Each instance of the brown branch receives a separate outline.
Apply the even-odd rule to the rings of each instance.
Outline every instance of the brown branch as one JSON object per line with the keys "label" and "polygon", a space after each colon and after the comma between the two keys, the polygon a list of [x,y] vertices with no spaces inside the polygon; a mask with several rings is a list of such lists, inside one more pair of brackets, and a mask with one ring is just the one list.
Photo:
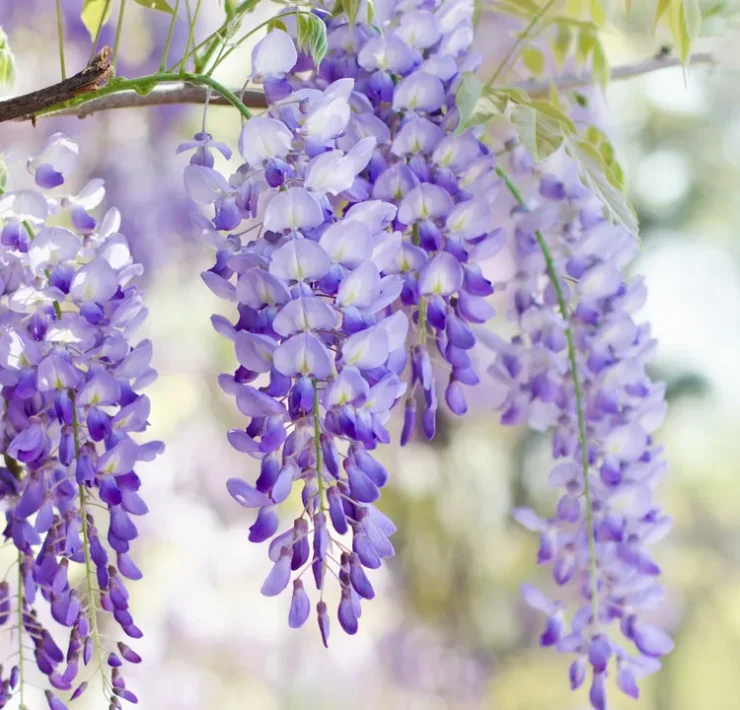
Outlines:
{"label": "brown branch", "polygon": [[35,113],[59,103],[73,99],[85,93],[98,90],[106,84],[112,74],[111,56],[112,52],[110,48],[106,46],[98,53],[82,71],[56,84],[34,92],[0,102],[0,122],[17,119],[33,119]]}
{"label": "brown branch", "polygon": [[[79,118],[84,118],[98,112],[116,109],[179,104],[205,104],[209,88],[203,86],[188,84],[156,86],[149,94],[141,95],[131,91],[125,91],[106,95],[89,101],[79,106],[47,114],[48,116],[73,115]],[[261,91],[253,90],[247,90],[242,93],[241,89],[233,90],[248,108],[262,109],[267,107],[265,96]],[[218,105],[227,106],[231,105],[229,101],[212,90],[208,105]]]}
{"label": "brown branch", "polygon": [[[185,83],[177,85],[162,85],[154,87],[150,93],[142,95],[133,91],[122,91],[91,99],[83,104],[44,115],[53,116],[72,115],[83,118],[98,112],[116,109],[178,104],[205,104],[208,88]],[[72,98],[76,95],[92,89],[90,84],[83,85],[73,94],[60,94],[58,89],[84,76],[90,77],[90,69],[97,62],[106,61],[103,56],[104,49],[86,70],[64,82],[35,93],[0,103],[0,122],[13,118],[28,119],[35,112]],[[552,83],[558,90],[567,91],[594,85],[596,81],[592,72],[521,82],[508,87],[521,89],[533,96],[546,96]],[[619,66],[612,69],[611,80],[621,80],[681,65],[680,59],[672,57],[656,57],[645,62]],[[265,97],[261,91],[250,90],[243,92],[243,103],[250,108],[267,108]],[[697,53],[689,60],[692,66],[717,64],[715,57],[708,53]],[[229,105],[229,101],[212,91],[210,105]],[[26,107],[12,115],[7,115],[8,105],[16,103]],[[108,64],[103,81],[110,75],[110,65]],[[237,96],[242,97],[241,89],[232,90]],[[32,109],[28,109],[32,97],[36,100]]]}

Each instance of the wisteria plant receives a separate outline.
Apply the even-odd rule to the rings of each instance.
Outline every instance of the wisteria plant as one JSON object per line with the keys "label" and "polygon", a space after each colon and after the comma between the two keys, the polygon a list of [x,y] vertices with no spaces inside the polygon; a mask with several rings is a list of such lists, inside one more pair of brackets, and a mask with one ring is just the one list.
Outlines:
{"label": "wisteria plant", "polygon": [[[621,692],[637,698],[639,679],[658,670],[673,641],[642,615],[663,597],[650,547],[671,528],[654,492],[667,467],[653,436],[665,414],[664,388],[645,373],[656,344],[638,314],[647,296],[644,282],[624,275],[640,248],[636,220],[624,196],[622,171],[604,131],[573,118],[588,84],[606,84],[611,75],[599,37],[606,15],[600,1],[500,0],[491,9],[513,16],[517,30],[509,49],[485,82],[476,76],[484,58],[473,50],[480,7],[471,0],[343,0],[331,5],[288,2],[262,23],[248,22],[259,0],[225,1],[220,29],[198,42],[200,3],[134,0],[172,18],[159,70],[133,79],[115,75],[127,1],[119,0],[114,48],[96,46],[113,8],[111,0],[84,0],[82,19],[93,38],[93,57],[81,72],[67,77],[62,26],[64,0],[57,0],[62,82],[0,103],[0,122],[176,102],[232,105],[243,117],[240,135],[210,135],[205,110],[202,130],[176,147],[188,158],[182,190],[202,208],[191,220],[216,257],[201,280],[232,307],[231,317],[212,316],[213,328],[232,343],[237,367],[217,382],[235,401],[244,423],[226,434],[233,448],[260,462],[256,480],[231,472],[226,492],[253,517],[248,540],[263,545],[273,566],[260,589],[265,596],[286,595],[287,624],[296,629],[313,617],[325,646],[336,629],[356,634],[364,602],[373,599],[372,571],[393,555],[394,523],[376,505],[390,476],[375,454],[385,446],[434,437],[440,408],[465,416],[467,395],[483,382],[496,390],[501,423],[551,433],[552,466],[540,474],[558,492],[555,508],[543,516],[526,507],[512,510],[513,519],[539,536],[538,564],[552,567],[552,585],[522,587],[524,602],[543,614],[540,644],[569,655],[571,688],[587,684],[592,708],[607,708],[606,678],[613,675]],[[116,208],[102,209],[104,181],[94,178],[76,195],[65,188],[83,146],[55,133],[40,153],[3,173],[0,188],[0,379],[2,390],[0,493],[6,521],[3,537],[18,551],[15,565],[0,584],[0,623],[13,628],[18,652],[2,672],[0,708],[15,698],[22,709],[29,662],[47,677],[50,710],[71,706],[99,671],[107,706],[138,701],[124,680],[126,664],[142,660],[129,643],[143,635],[129,611],[127,585],[142,576],[129,550],[138,533],[134,518],[147,513],[135,467],[162,452],[163,443],[142,440],[151,406],[143,391],[153,380],[152,343],[135,336],[147,313],[137,282],[143,268],[132,260]],[[702,17],[696,0],[661,0],[654,18],[671,30],[680,63],[687,67]],[[243,88],[226,88],[213,73],[241,43],[257,38]],[[485,263],[506,248],[516,266],[502,284],[485,277]],[[0,82],[10,83],[17,69],[8,39],[0,32]],[[185,51],[174,61],[169,55],[173,29],[187,23]],[[299,490],[303,510],[291,522],[280,511],[293,490]],[[675,63],[664,56],[644,66],[618,68],[624,77]],[[119,639],[99,633],[101,614],[110,614],[120,628]],[[496,333],[493,293],[507,328]],[[71,584],[69,569],[83,568],[83,584]],[[337,586],[335,609],[324,598],[328,586]],[[17,187],[25,167],[35,186]],[[512,84],[515,67],[533,78]]]}

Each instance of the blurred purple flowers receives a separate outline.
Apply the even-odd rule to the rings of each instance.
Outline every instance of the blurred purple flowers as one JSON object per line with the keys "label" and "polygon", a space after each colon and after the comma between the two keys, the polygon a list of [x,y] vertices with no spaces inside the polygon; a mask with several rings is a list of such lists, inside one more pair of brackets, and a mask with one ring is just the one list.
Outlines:
{"label": "blurred purple flowers", "polygon": [[[77,676],[83,667],[103,659],[97,615],[101,609],[111,614],[128,637],[142,636],[130,613],[125,579],[138,580],[142,575],[128,553],[138,531],[133,519],[148,512],[139,492],[141,481],[134,471],[137,461],[151,461],[162,449],[161,442],[136,443],[131,435],[146,430],[150,400],[139,392],[155,379],[150,341],[129,344],[146,315],[140,292],[132,282],[143,270],[132,261],[124,235],[119,234],[120,214],[112,207],[99,220],[92,214],[106,194],[101,180],[91,180],[78,195],[49,196],[39,190],[4,191],[0,198],[0,284],[3,288],[0,336],[0,381],[2,385],[4,466],[0,468],[0,492],[6,516],[4,535],[18,550],[17,586],[2,588],[2,623],[7,623],[12,612],[19,644],[32,645],[37,666],[55,690],[73,690],[76,699],[87,687]],[[77,159],[78,146],[59,133],[27,165],[40,189],[62,188]],[[68,629],[67,653],[63,652],[36,613],[39,596],[48,603],[54,622]],[[115,706],[121,698],[136,702],[116,667],[104,691]],[[1,707],[23,682],[22,655],[2,685]],[[70,562],[84,566],[84,580],[80,589],[67,577]],[[47,690],[50,708],[64,708],[62,701]],[[122,656],[131,662],[139,656],[129,650]],[[107,549],[99,535],[98,528],[106,529]],[[107,511],[105,516],[92,512],[101,507]]]}

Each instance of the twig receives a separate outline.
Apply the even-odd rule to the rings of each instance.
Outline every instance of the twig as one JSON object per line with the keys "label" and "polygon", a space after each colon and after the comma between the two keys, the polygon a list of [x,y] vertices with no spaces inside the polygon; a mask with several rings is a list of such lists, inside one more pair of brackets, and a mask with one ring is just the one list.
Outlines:
{"label": "twig", "polygon": [[[205,104],[207,87],[184,83],[180,84],[155,86],[150,93],[142,94],[132,91],[122,91],[91,99],[80,105],[45,114],[51,116],[72,115],[83,118],[99,112],[116,109],[178,104]],[[89,81],[91,74],[84,75],[88,69],[60,84],[37,92],[0,103],[0,122],[15,119],[29,119],[36,112],[62,102],[91,89],[89,84],[84,84],[73,93],[61,93],[60,88],[72,82],[79,81],[78,77],[87,76]],[[505,87],[524,90],[534,97],[546,96],[553,84],[559,91],[568,91],[593,85],[596,81],[592,72],[515,83]],[[611,80],[622,80],[668,68],[682,65],[680,59],[671,57],[657,57],[644,62],[614,67],[611,72]],[[244,92],[243,104],[249,108],[263,109],[267,107],[265,96],[261,91],[248,90]],[[691,66],[716,65],[717,59],[711,53],[697,53],[690,60]],[[234,102],[214,93],[209,101],[213,105],[228,105]],[[107,72],[95,89],[100,88],[110,74],[109,62]],[[241,89],[235,89],[233,93],[241,95]],[[105,48],[95,61],[101,58]],[[30,98],[34,101],[30,109]]]}
{"label": "twig", "polygon": [[[184,83],[186,84],[163,85],[156,87],[148,94],[139,94],[133,91],[124,91],[107,95],[84,103],[76,107],[65,108],[57,112],[49,113],[44,116],[52,116],[73,115],[79,118],[85,118],[93,114],[114,109],[133,108],[179,104],[204,104],[206,100],[208,87]],[[267,107],[265,96],[261,91],[247,90],[243,96],[243,103],[249,108],[263,109]],[[218,94],[212,93],[209,101],[209,105],[231,105],[230,101]],[[241,88],[234,91],[242,99]]]}
{"label": "twig", "polygon": [[[513,84],[513,88],[521,89],[533,96],[540,96],[547,95],[552,84],[560,91],[568,91],[593,85],[598,83],[592,71],[581,74],[564,75],[550,79],[542,79],[526,81]],[[623,80],[669,68],[681,66],[681,61],[678,57],[660,56],[641,63],[623,65],[612,68],[610,75],[611,80]],[[689,60],[689,66],[716,66],[718,62],[715,56],[710,53],[696,53]]]}
{"label": "twig", "polygon": [[0,122],[17,119],[32,119],[35,113],[55,104],[73,99],[85,93],[98,90],[104,86],[112,75],[111,48],[106,46],[100,51],[82,71],[56,84],[34,92],[0,102]]}

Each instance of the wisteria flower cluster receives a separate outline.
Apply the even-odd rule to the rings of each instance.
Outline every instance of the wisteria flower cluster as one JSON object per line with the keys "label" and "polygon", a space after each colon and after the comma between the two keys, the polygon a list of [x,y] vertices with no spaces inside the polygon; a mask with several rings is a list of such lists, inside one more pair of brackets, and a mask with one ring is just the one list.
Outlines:
{"label": "wisteria flower cluster", "polygon": [[[133,262],[124,236],[119,233],[120,213],[112,207],[99,219],[92,215],[105,196],[103,180],[91,180],[77,195],[60,194],[78,159],[78,146],[56,133],[38,155],[27,161],[37,187],[30,189],[3,188],[0,198],[0,380],[2,387],[2,448],[4,463],[0,470],[0,492],[6,520],[3,536],[17,550],[16,571],[0,584],[0,623],[10,626],[17,639],[17,653],[0,689],[0,708],[16,695],[24,708],[24,664],[31,652],[39,671],[48,678],[47,700],[51,710],[66,708],[57,691],[71,691],[71,701],[83,694],[97,665],[110,708],[122,708],[122,701],[138,702],[123,678],[123,663],[140,663],[140,656],[122,640],[110,648],[103,638],[101,612],[109,614],[126,636],[136,640],[142,635],[129,610],[127,581],[142,578],[129,550],[138,533],[134,518],[148,513],[139,491],[141,482],[134,470],[138,461],[151,461],[162,449],[161,442],[137,443],[135,435],[146,430],[150,401],[141,391],[157,377],[150,365],[152,346],[149,340],[131,341],[147,314],[134,281],[143,268]],[[46,605],[54,624],[44,623],[39,605]],[[76,566],[83,570],[81,586],[72,581]]]}
{"label": "wisteria flower cluster", "polygon": [[[658,539],[671,524],[653,499],[653,488],[666,467],[651,436],[664,415],[663,386],[650,383],[644,369],[654,347],[649,328],[633,320],[646,295],[641,280],[627,281],[622,272],[637,250],[633,235],[606,220],[600,201],[582,185],[571,162],[560,155],[538,166],[514,139],[490,148],[477,129],[460,130],[455,97],[463,72],[476,69],[479,59],[471,52],[473,3],[465,0],[376,4],[374,19],[327,18],[329,52],[318,67],[297,48],[290,15],[254,48],[252,81],[263,83],[269,107],[265,115],[247,120],[239,139],[240,166],[226,178],[214,168],[214,149],[229,161],[232,150],[203,131],[180,148],[193,151],[184,179],[191,198],[213,207],[212,217],[194,217],[205,240],[216,249],[216,264],[201,276],[212,292],[238,306],[232,321],[214,315],[214,328],[233,342],[239,369],[219,380],[248,421],[246,428],[229,431],[230,444],[260,461],[261,472],[255,483],[230,478],[228,490],[241,505],[258,510],[249,540],[268,543],[273,567],[261,590],[275,596],[293,582],[288,624],[301,627],[311,613],[302,575],[311,568],[318,593],[317,621],[325,644],[331,624],[323,594],[328,570],[340,585],[338,621],[346,633],[356,633],[362,600],[375,595],[366,573],[392,554],[393,524],[373,506],[389,476],[372,453],[391,438],[385,426],[392,408],[403,399],[403,445],[420,430],[430,440],[435,434],[439,395],[454,415],[467,412],[465,390],[486,378],[502,390],[502,422],[553,431],[554,466],[548,481],[563,491],[554,516],[544,519],[531,510],[515,510],[514,518],[542,536],[538,562],[553,565],[553,578],[564,598],[553,600],[535,587],[524,587],[525,601],[548,616],[541,644],[577,655],[570,672],[572,688],[582,685],[591,666],[591,705],[605,708],[605,679],[612,668],[624,693],[637,697],[637,679],[655,670],[672,643],[663,633],[638,616],[660,599],[659,570],[644,546]],[[500,286],[516,336],[503,340],[486,327],[495,314],[489,300],[494,290],[481,265],[506,247],[516,261],[516,275]],[[277,511],[297,483],[301,489],[303,513],[283,531]],[[511,219],[496,225],[492,205],[511,201]],[[576,613],[566,622],[566,601],[579,600]],[[618,621],[623,641],[606,630]],[[490,367],[482,373],[476,365],[487,355]]]}

